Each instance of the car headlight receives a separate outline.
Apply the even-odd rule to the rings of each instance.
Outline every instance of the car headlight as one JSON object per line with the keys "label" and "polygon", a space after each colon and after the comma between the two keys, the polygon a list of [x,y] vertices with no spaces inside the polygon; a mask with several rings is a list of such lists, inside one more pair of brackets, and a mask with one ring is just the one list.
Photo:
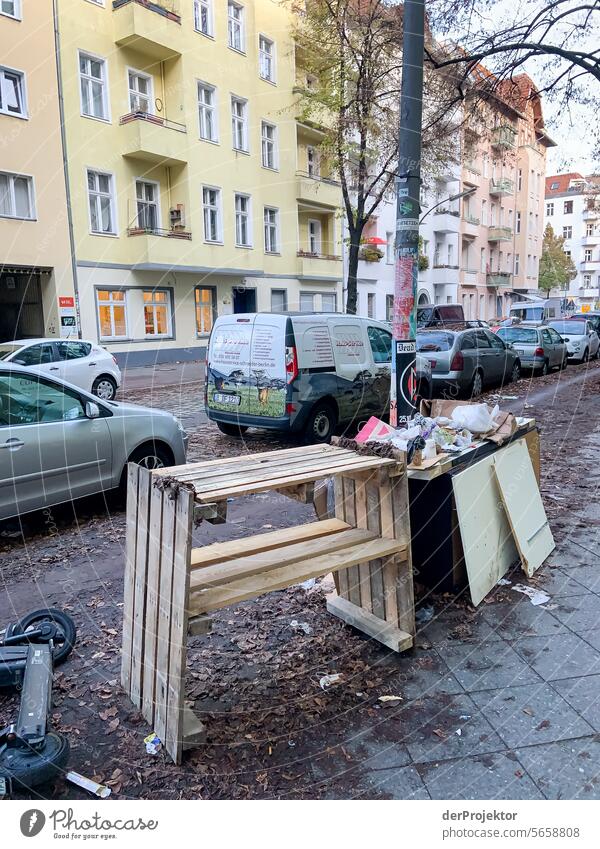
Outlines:
{"label": "car headlight", "polygon": [[581,343],[572,343],[572,346],[574,350],[580,350],[581,345],[579,344]]}

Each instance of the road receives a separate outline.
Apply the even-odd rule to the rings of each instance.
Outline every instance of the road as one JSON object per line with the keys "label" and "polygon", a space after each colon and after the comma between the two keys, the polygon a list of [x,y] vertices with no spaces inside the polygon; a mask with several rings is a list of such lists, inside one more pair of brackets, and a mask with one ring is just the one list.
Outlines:
{"label": "road", "polygon": [[[189,698],[209,728],[208,745],[189,754],[181,768],[146,754],[142,739],[150,730],[118,687],[125,516],[113,503],[91,498],[72,511],[64,507],[26,521],[24,537],[13,527],[4,528],[0,565],[0,622],[44,604],[66,607],[77,620],[80,637],[75,653],[57,673],[53,722],[72,740],[71,768],[110,782],[115,798],[457,798],[600,798],[600,584],[597,574],[600,469],[595,461],[599,439],[600,363],[545,377],[525,380],[485,397],[519,396],[499,404],[536,417],[542,432],[542,493],[558,549],[531,582],[551,594],[550,603],[538,608],[508,586],[500,587],[475,611],[461,598],[433,595],[418,587],[420,607],[434,607],[434,618],[420,626],[415,650],[401,656],[389,654],[326,613],[321,584],[309,591],[297,587],[218,613],[212,635],[193,639]],[[242,442],[231,442],[201,418],[202,380],[165,381],[128,387],[127,397],[170,408],[188,418],[192,459],[264,450],[279,443],[257,432]],[[252,500],[240,499],[231,504],[230,524],[199,527],[195,542],[244,536],[253,530],[284,527],[305,521],[311,508],[268,493]],[[324,694],[317,682],[327,672],[340,672],[343,683]],[[0,723],[10,720],[16,708],[15,697],[0,699]],[[83,798],[83,793],[58,780],[56,799]],[[382,707],[379,695],[401,695],[403,701]],[[294,621],[308,624],[308,635],[290,624]]]}

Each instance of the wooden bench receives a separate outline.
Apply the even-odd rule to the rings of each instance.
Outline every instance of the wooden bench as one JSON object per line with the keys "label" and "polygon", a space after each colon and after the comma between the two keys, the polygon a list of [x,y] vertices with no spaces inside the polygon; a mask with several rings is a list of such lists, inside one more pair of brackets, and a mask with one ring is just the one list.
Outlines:
{"label": "wooden bench", "polygon": [[[184,703],[187,635],[210,632],[211,612],[333,572],[337,591],[327,598],[328,610],[397,652],[413,645],[414,614],[406,469],[403,460],[363,454],[335,446],[311,446],[150,471],[131,464],[128,470],[127,530],[122,667],[122,684],[176,762],[180,763],[183,751],[204,741],[205,727]],[[308,501],[316,480],[334,477],[336,508],[334,518],[197,548],[192,545],[193,521],[225,521],[227,498],[274,490]]]}

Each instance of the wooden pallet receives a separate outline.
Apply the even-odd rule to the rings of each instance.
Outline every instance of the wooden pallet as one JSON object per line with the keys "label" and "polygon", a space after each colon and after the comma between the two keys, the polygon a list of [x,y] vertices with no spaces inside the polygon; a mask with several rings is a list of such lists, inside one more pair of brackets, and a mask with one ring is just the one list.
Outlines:
{"label": "wooden pallet", "polygon": [[[186,654],[188,634],[208,633],[213,611],[333,572],[339,595],[328,596],[327,607],[333,613],[398,652],[413,644],[414,619],[405,469],[396,459],[360,455],[350,450],[328,446],[315,446],[154,471],[131,465],[128,470],[128,497],[122,671],[122,685],[176,763],[180,763],[184,749],[203,742],[205,731],[200,721],[184,704]],[[335,482],[337,517],[237,540],[192,548],[193,519],[215,517],[228,497],[275,489],[299,498],[299,487],[312,487],[315,481],[333,475]]]}

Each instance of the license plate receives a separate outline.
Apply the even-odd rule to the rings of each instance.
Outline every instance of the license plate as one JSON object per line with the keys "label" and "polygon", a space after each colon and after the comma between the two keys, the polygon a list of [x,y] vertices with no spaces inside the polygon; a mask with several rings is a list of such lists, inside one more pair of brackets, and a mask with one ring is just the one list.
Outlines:
{"label": "license plate", "polygon": [[241,400],[239,395],[228,394],[222,393],[213,393],[213,400],[217,403],[233,406],[238,406]]}

